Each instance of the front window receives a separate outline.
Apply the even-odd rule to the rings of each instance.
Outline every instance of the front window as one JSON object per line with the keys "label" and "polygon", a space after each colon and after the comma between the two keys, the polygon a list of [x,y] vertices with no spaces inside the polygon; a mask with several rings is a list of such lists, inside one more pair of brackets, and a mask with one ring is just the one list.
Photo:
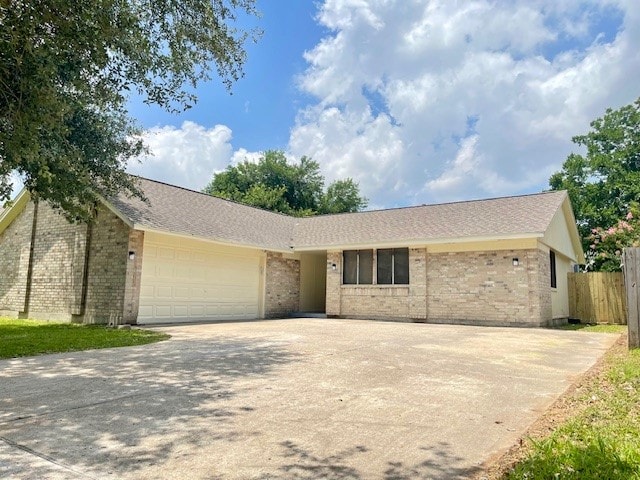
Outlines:
{"label": "front window", "polygon": [[343,284],[373,284],[373,250],[351,250],[343,252]]}
{"label": "front window", "polygon": [[[380,249],[376,251],[376,267],[377,279],[376,284],[385,285],[409,285],[409,255],[408,248],[397,248],[395,249]],[[374,260],[373,250],[347,250],[343,252],[343,284],[349,285],[360,284],[373,284]]]}
{"label": "front window", "polygon": [[377,284],[409,284],[409,261],[408,248],[399,248],[395,249],[383,249],[377,250]]}

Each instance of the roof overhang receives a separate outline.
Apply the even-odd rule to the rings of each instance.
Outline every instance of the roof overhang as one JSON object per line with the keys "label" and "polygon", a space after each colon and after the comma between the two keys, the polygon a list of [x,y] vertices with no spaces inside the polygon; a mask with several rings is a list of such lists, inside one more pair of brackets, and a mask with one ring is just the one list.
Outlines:
{"label": "roof overhang", "polygon": [[537,232],[514,234],[499,236],[480,236],[458,237],[447,237],[424,239],[400,240],[338,244],[318,245],[299,247],[294,247],[294,252],[299,252],[323,250],[367,249],[378,248],[409,247],[420,247],[432,245],[474,243],[491,242],[509,240],[538,239],[543,237],[545,233]]}
{"label": "roof overhang", "polygon": [[245,248],[289,254],[294,253],[294,249],[285,249],[261,245],[237,242],[210,237],[206,237],[171,231],[154,228],[139,224],[133,224],[132,228],[135,230],[171,236],[200,241],[226,246]]}
{"label": "roof overhang", "polygon": [[24,209],[30,200],[31,196],[27,189],[23,188],[21,191],[11,203],[11,206],[4,210],[0,216],[0,233],[4,232],[4,231],[15,219]]}

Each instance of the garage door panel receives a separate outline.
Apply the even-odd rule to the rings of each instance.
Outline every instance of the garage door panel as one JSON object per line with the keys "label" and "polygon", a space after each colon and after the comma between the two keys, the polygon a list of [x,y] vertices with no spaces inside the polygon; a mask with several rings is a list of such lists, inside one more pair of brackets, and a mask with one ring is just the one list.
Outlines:
{"label": "garage door panel", "polygon": [[224,320],[257,318],[259,314],[260,255],[253,250],[219,246],[203,242],[187,241],[157,234],[145,234],[145,240],[140,295],[139,322],[151,322],[188,321],[210,319]]}

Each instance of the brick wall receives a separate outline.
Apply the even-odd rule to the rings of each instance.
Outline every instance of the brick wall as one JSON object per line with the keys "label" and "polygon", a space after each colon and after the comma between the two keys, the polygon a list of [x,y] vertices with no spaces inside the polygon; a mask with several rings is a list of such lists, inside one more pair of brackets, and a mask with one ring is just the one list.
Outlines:
{"label": "brick wall", "polygon": [[[139,288],[140,268],[142,257],[142,232],[133,232],[112,212],[102,206],[98,211],[98,217],[92,227],[88,228],[86,224],[72,224],[42,201],[36,207],[31,201],[0,236],[0,313],[15,316],[95,323],[121,321],[126,315],[127,321],[133,321],[137,309],[137,295],[134,291]],[[130,278],[129,293],[136,298],[129,298],[127,314],[123,315],[127,274]],[[128,249],[141,251],[133,265],[128,266]],[[34,213],[36,217],[34,242],[31,246]],[[32,259],[31,268],[31,282],[27,282],[30,255]],[[83,306],[86,274],[86,300]]]}
{"label": "brick wall", "polygon": [[292,258],[288,258],[282,253],[267,252],[265,279],[265,318],[274,318],[288,315],[299,310],[300,286],[300,264],[299,260]]}
{"label": "brick wall", "polygon": [[124,302],[123,323],[136,323],[137,319],[139,305],[142,265],[144,237],[144,232],[130,229],[128,241],[128,253],[132,252],[134,256],[133,260],[128,258],[126,269],[124,297]]}
{"label": "brick wall", "polygon": [[33,203],[28,203],[22,212],[0,235],[0,315],[16,317],[25,310],[27,278],[31,240],[31,234],[33,219]]}
{"label": "brick wall", "polygon": [[[341,282],[342,260],[342,251],[327,251],[327,265],[328,263],[326,282],[326,314],[331,317],[340,316],[341,299]],[[333,269],[333,265],[337,265],[335,269]]]}
{"label": "brick wall", "polygon": [[[543,325],[551,321],[551,298],[549,284],[548,252],[537,249],[476,252],[430,253],[425,249],[413,248],[409,250],[410,274],[410,286],[362,285],[341,285],[342,255],[340,251],[327,252],[327,262],[336,264],[338,268],[334,271],[327,269],[327,315],[331,316],[409,320],[442,323],[462,323],[496,325]],[[513,258],[518,258],[518,266],[513,265]]]}
{"label": "brick wall", "polygon": [[40,201],[37,205],[37,221],[33,251],[32,277],[28,297],[28,306],[26,314],[31,317],[58,320],[71,320],[73,314],[80,310],[86,248],[87,228],[86,224],[72,224],[45,203]]}
{"label": "brick wall", "polygon": [[[535,290],[538,284],[538,250],[507,250],[501,251],[448,253],[429,254],[429,267],[427,271],[429,287],[427,297],[429,312],[428,321],[438,322],[511,325],[539,324],[540,320]],[[518,258],[519,266],[513,266],[513,258]]]}
{"label": "brick wall", "polygon": [[[426,296],[427,281],[426,272],[426,250],[411,248],[409,252],[409,271],[410,285],[341,285],[342,259],[342,253],[338,251],[328,252],[326,261],[337,266],[336,270],[328,269],[327,278],[327,315],[358,318],[405,319],[424,320],[426,316],[427,305]],[[375,267],[374,269],[374,283],[375,281]]]}
{"label": "brick wall", "polygon": [[[538,269],[537,282],[538,288],[535,297],[537,304],[539,317],[542,323],[551,323],[553,319],[552,304],[552,297],[550,279],[550,264],[549,251],[548,247],[541,245],[537,252],[537,261]],[[559,281],[567,281],[563,279]]]}
{"label": "brick wall", "polygon": [[88,258],[88,272],[85,311],[81,320],[85,323],[121,323],[123,319],[125,289],[128,260],[130,229],[122,220],[106,208],[101,206],[98,210],[98,215],[92,227],[90,242],[90,252]]}

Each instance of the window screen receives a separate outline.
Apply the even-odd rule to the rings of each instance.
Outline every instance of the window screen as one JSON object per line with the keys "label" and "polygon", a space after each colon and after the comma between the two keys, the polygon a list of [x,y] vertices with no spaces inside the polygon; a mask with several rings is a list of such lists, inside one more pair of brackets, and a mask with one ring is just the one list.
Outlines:
{"label": "window screen", "polygon": [[377,250],[377,284],[409,284],[409,271],[408,248],[400,248],[398,249],[383,249]]}
{"label": "window screen", "polygon": [[408,248],[401,248],[399,249],[394,249],[394,284],[409,284],[409,259]]}
{"label": "window screen", "polygon": [[393,284],[393,249],[382,249],[377,251],[377,284]]}
{"label": "window screen", "polygon": [[343,284],[371,284],[373,279],[373,250],[349,250],[343,252]]}
{"label": "window screen", "polygon": [[362,250],[358,251],[359,257],[359,263],[358,284],[372,284],[373,278],[373,250]]}
{"label": "window screen", "polygon": [[556,264],[556,260],[555,253],[554,251],[550,251],[550,283],[552,288],[556,288],[557,286]]}

